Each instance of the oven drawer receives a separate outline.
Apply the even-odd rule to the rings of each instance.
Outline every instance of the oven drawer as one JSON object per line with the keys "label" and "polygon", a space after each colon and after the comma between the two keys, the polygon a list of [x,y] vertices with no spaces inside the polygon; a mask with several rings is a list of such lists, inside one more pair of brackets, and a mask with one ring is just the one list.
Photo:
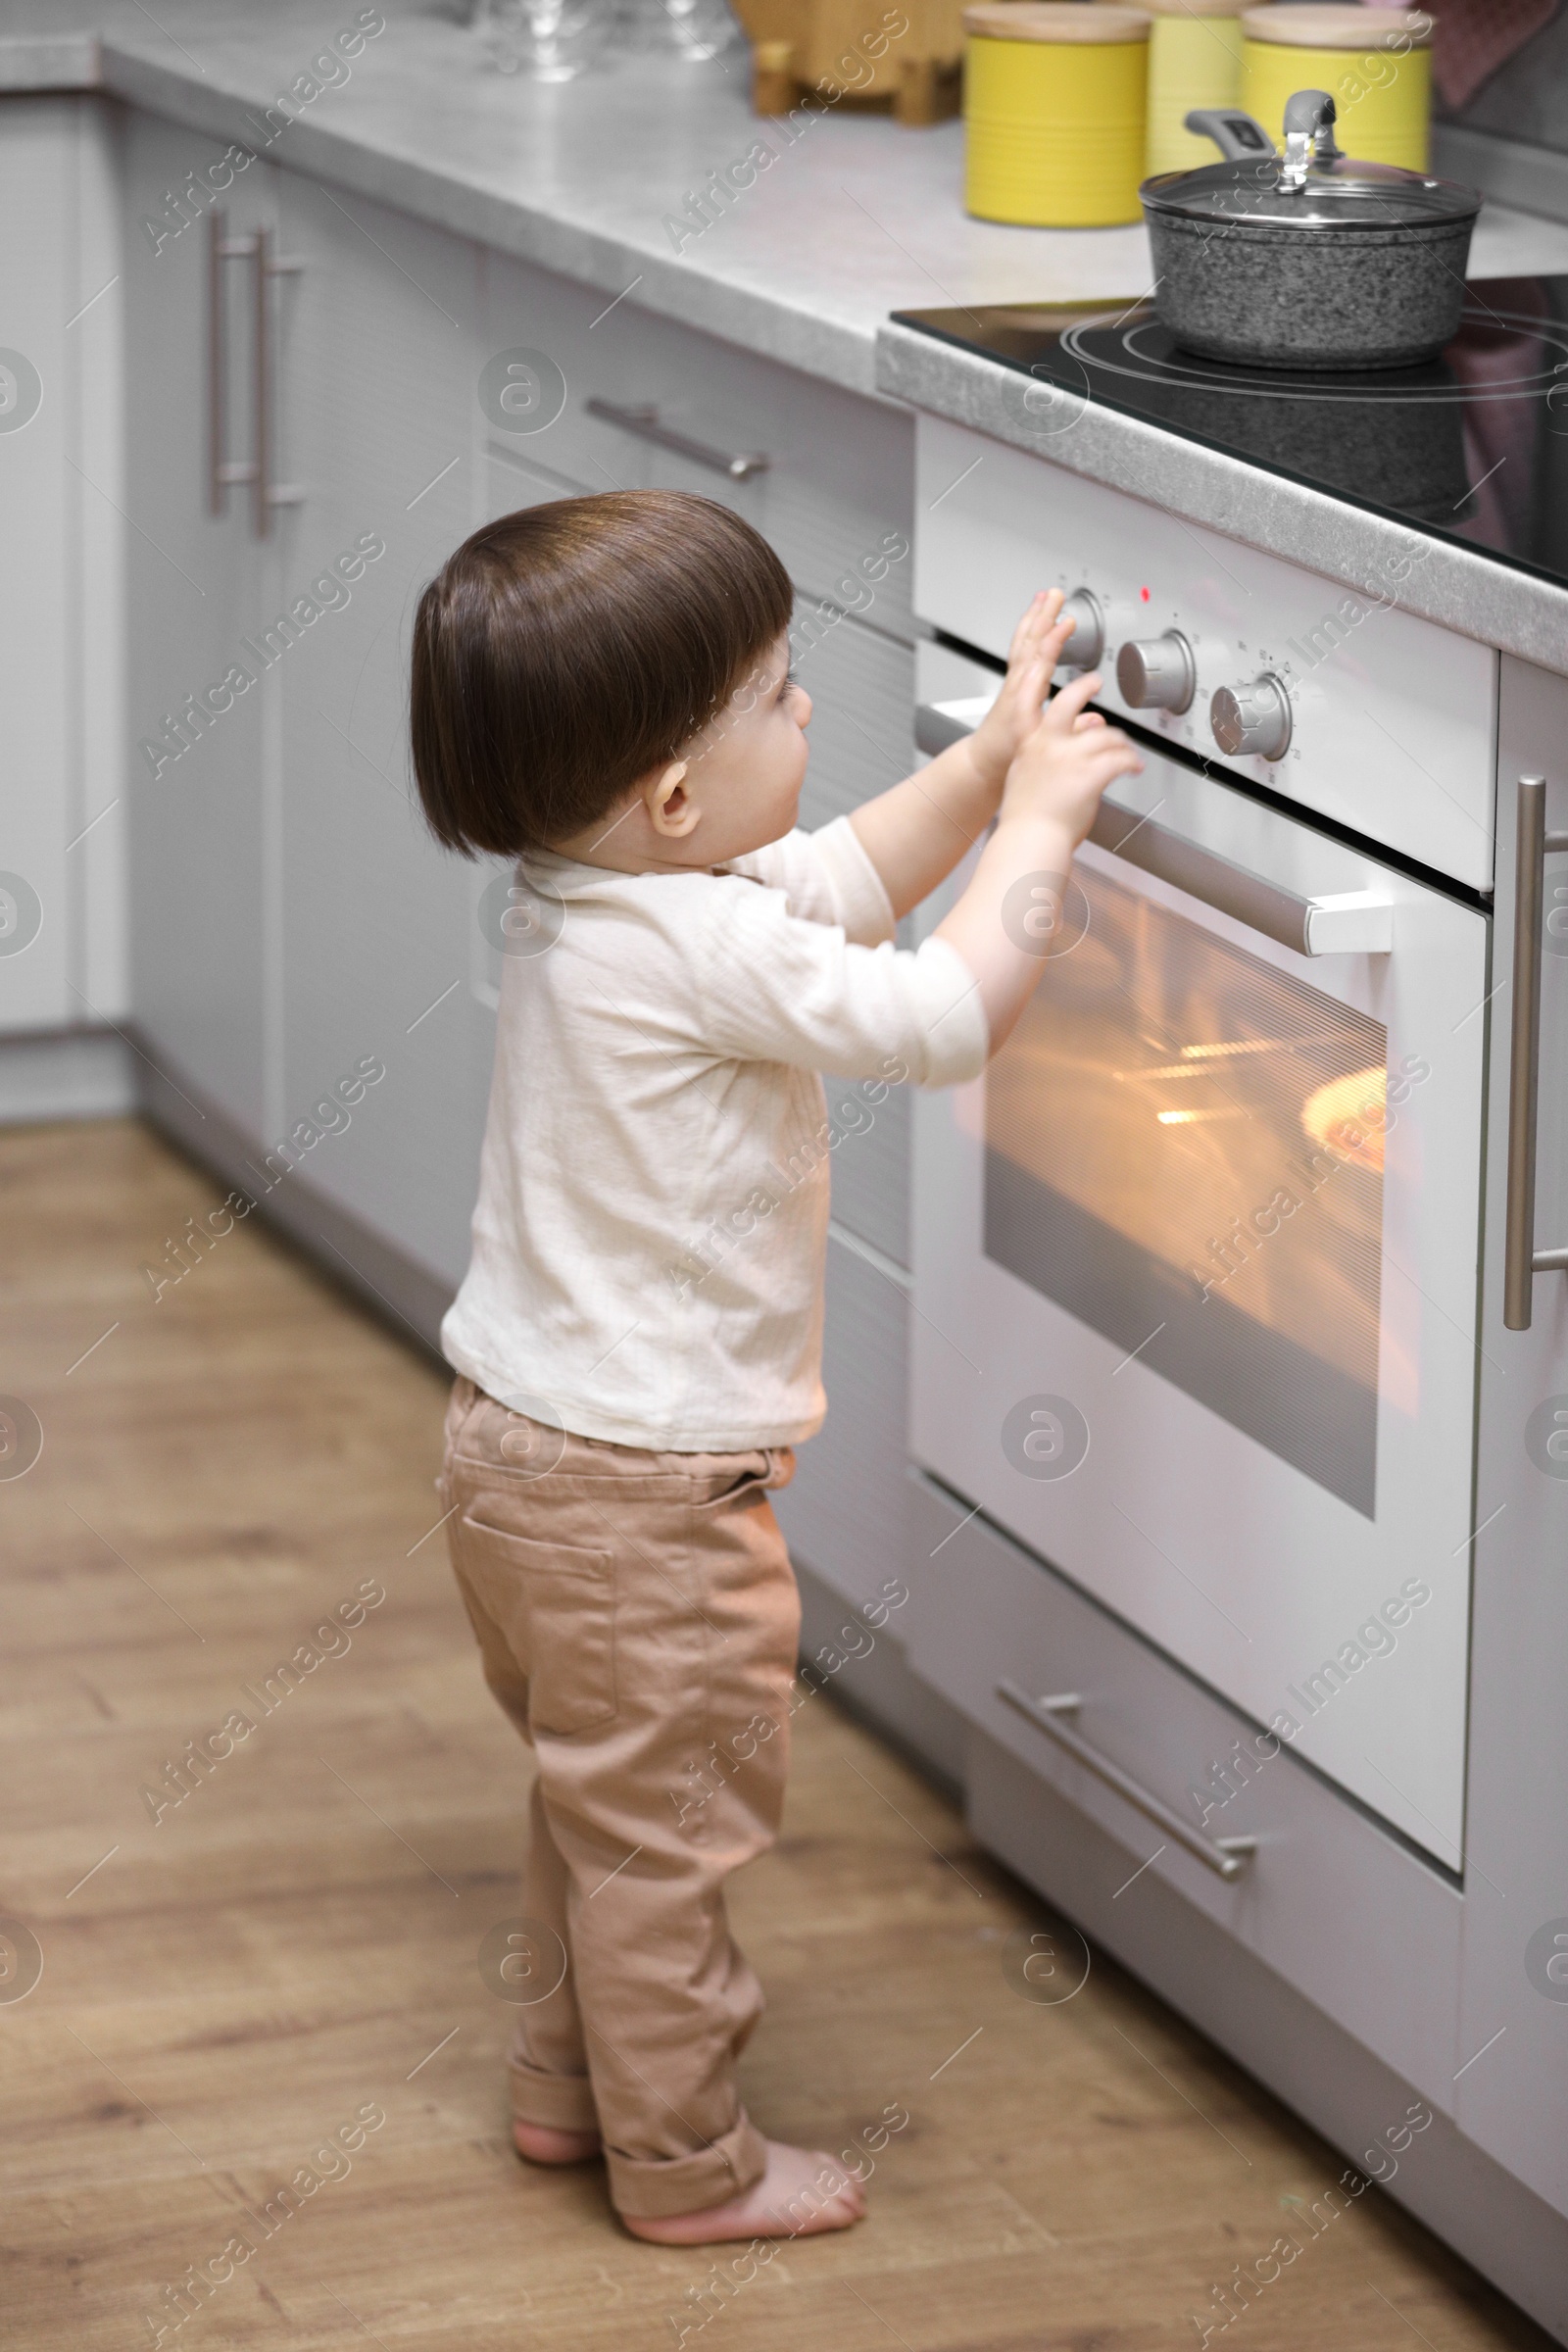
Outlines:
{"label": "oven drawer", "polygon": [[[1451,2112],[1462,1899],[1451,1884],[1303,1767],[1280,1739],[1224,1703],[1114,1617],[917,1472],[912,1483],[907,1656],[914,1670],[971,1721],[1127,1848],[1125,1883],[1116,1900],[1134,1906],[1146,1872],[1171,1885],[1413,2082],[1434,2104]],[[1120,1787],[1049,1735],[1016,1702],[1074,1695],[1077,1708],[1052,1717]],[[1250,1852],[1232,1845],[1224,1860],[1241,1866],[1228,1881],[1180,1839],[1178,1829],[1222,1856],[1221,1841],[1254,1840]]]}
{"label": "oven drawer", "polygon": [[[503,432],[490,416],[490,437],[590,491],[654,487],[690,490],[730,505],[772,542],[804,598],[833,600],[896,638],[912,642],[912,419],[901,408],[857,396],[637,308],[634,295],[608,312],[604,295],[525,265],[487,255],[484,328],[491,355],[511,350],[540,352],[565,382],[560,414],[538,429]],[[765,455],[767,469],[735,479],[723,469],[724,459]],[[650,435],[650,428],[695,446],[682,449]]]}

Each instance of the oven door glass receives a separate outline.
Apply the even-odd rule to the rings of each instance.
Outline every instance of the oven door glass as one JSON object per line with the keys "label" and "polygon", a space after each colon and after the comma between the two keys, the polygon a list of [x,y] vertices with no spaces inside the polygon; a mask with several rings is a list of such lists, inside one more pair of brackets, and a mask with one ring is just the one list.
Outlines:
{"label": "oven door glass", "polygon": [[1108,851],[1086,845],[1037,993],[1009,1042],[974,1085],[917,1100],[911,1450],[927,1468],[1448,1867],[1461,1866],[1489,927],[1477,908],[1325,838],[1309,825],[1151,755],[1145,775],[1115,788],[1115,798],[1271,885],[1309,898],[1374,890],[1393,904],[1391,953],[1304,956]]}
{"label": "oven door glass", "polygon": [[1390,1115],[1384,1024],[1087,867],[1078,876],[1085,903],[1023,1018],[990,1070],[986,1095],[985,1254],[1369,1518],[1376,1507],[1384,1132]]}

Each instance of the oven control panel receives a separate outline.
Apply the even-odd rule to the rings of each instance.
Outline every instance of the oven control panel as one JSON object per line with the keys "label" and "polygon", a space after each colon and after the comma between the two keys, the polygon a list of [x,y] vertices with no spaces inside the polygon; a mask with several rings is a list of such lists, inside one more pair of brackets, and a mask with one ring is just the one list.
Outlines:
{"label": "oven control panel", "polygon": [[1397,609],[1399,587],[1431,546],[1414,530],[1398,539],[1381,591],[1358,592],[949,421],[918,418],[914,599],[920,618],[995,656],[1004,656],[1016,620],[1038,588],[1061,588],[1075,625],[1059,679],[1092,665],[1102,678],[1097,701],[1203,759],[1269,787],[1474,889],[1492,888],[1497,658],[1492,649]]}

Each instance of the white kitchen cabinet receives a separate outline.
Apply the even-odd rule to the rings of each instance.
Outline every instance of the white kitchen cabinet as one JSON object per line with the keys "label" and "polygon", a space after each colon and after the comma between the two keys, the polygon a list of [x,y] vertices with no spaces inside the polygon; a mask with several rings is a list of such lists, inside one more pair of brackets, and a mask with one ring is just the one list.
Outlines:
{"label": "white kitchen cabinet", "polygon": [[[129,274],[133,542],[131,669],[137,712],[133,900],[136,1022],[182,1136],[247,1185],[309,1236],[313,1201],[334,1207],[327,1263],[368,1246],[361,1277],[418,1297],[420,1335],[433,1342],[438,1305],[463,1273],[493,1040],[493,1014],[467,985],[474,955],[472,872],[434,844],[412,785],[407,731],[409,638],[419,587],[483,512],[476,489],[475,252],[461,240],[254,161],[237,175],[225,202],[227,241],[270,238],[265,351],[257,350],[256,259],[245,249],[220,264],[220,330],[209,348],[209,220],[134,244]],[[209,513],[208,413],[214,348],[221,359],[227,462],[254,459],[260,400],[270,409],[266,533],[249,483],[229,488],[221,515]],[[139,117],[130,130],[130,211],[154,219],[189,165],[189,135]],[[204,726],[189,703],[226,677],[247,681]]]}
{"label": "white kitchen cabinet", "polygon": [[[132,1006],[146,1055],[202,1124],[214,1105],[256,1143],[265,1136],[280,1052],[277,796],[278,682],[246,647],[276,604],[277,543],[256,537],[249,490],[230,486],[218,514],[211,508],[209,424],[213,359],[209,312],[209,221],[198,217],[157,243],[142,224],[164,214],[166,195],[213,145],[175,126],[133,113],[125,127],[126,216],[134,225],[125,249],[128,646],[126,737]],[[221,268],[220,333],[224,463],[240,464],[255,445],[254,264],[228,260]],[[276,173],[257,160],[236,177],[224,207],[230,240],[275,231]]]}
{"label": "white kitchen cabinet", "polygon": [[[122,740],[121,218],[115,125],[107,111],[90,98],[63,95],[4,99],[0,161],[0,265],[6,293],[0,354],[0,519],[7,558],[0,573],[0,694],[6,712],[6,769],[0,795],[0,1035],[76,1031],[123,1018],[125,1004],[122,862],[125,784]],[[9,1063],[0,1098],[6,1115],[36,1115],[24,1076],[17,1092]],[[71,1106],[119,1108],[115,1098]]]}
{"label": "white kitchen cabinet", "polygon": [[[267,1134],[306,1142],[299,1173],[404,1256],[454,1288],[465,1268],[493,1043],[493,1015],[469,986],[474,957],[474,869],[439,847],[427,830],[413,780],[407,730],[412,622],[421,587],[485,512],[478,449],[475,249],[438,230],[284,172],[279,177],[279,236],[298,270],[284,285],[279,360],[279,464],[300,501],[279,513],[277,613],[293,614],[300,629],[275,665],[280,694],[281,1064]],[[386,1067],[344,1127],[331,1102],[340,1081],[366,1059]]]}
{"label": "white kitchen cabinet", "polygon": [[[143,778],[135,805],[136,1012],[141,1031],[199,1146],[204,1107],[218,1106],[247,1145],[244,1159],[300,1230],[319,1196],[374,1242],[426,1279],[417,1326],[433,1339],[436,1298],[463,1275],[493,1046],[496,964],[476,910],[495,864],[455,859],[427,835],[411,777],[407,741],[409,639],[419,588],[479,519],[522,504],[603,486],[582,410],[570,434],[507,428],[480,397],[484,366],[527,332],[617,396],[648,378],[746,396],[771,425],[780,462],[755,486],[704,479],[772,530],[802,592],[798,660],[817,708],[806,821],[820,823],[897,779],[909,763],[910,651],[898,632],[908,595],[894,418],[885,417],[829,392],[628,309],[614,344],[575,347],[594,330],[580,291],[362,200],[255,162],[236,176],[226,207],[229,240],[270,237],[266,370],[276,501],[259,537],[251,488],[230,488],[221,516],[208,514],[208,222],[137,249],[130,283],[139,495],[132,657]],[[906,1254],[905,1104],[896,1095],[852,1141],[836,1185],[836,1213],[844,1229],[898,1262]],[[253,450],[262,361],[254,342],[255,263],[244,253],[221,264],[226,454],[243,462]],[[131,129],[133,212],[152,216],[188,168],[184,133],[141,120]],[[830,596],[835,565],[864,552],[877,574],[858,614]],[[237,663],[248,681],[205,726],[191,705]],[[346,1107],[341,1095],[365,1063],[387,1072]],[[667,477],[666,453],[632,436],[650,471]]]}

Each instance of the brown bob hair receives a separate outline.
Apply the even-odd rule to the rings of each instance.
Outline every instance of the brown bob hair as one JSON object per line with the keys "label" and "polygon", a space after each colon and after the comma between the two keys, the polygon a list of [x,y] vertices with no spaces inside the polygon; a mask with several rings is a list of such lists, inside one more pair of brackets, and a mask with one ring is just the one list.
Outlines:
{"label": "brown bob hair", "polygon": [[414,767],[428,823],[443,844],[467,854],[513,856],[569,838],[612,809],[641,775],[675,754],[729,701],[750,668],[789,626],[794,593],[780,559],[753,527],[725,507],[693,493],[647,490],[575,497],[529,507],[486,524],[456,551],[420,596],[413,637],[411,719]]}

